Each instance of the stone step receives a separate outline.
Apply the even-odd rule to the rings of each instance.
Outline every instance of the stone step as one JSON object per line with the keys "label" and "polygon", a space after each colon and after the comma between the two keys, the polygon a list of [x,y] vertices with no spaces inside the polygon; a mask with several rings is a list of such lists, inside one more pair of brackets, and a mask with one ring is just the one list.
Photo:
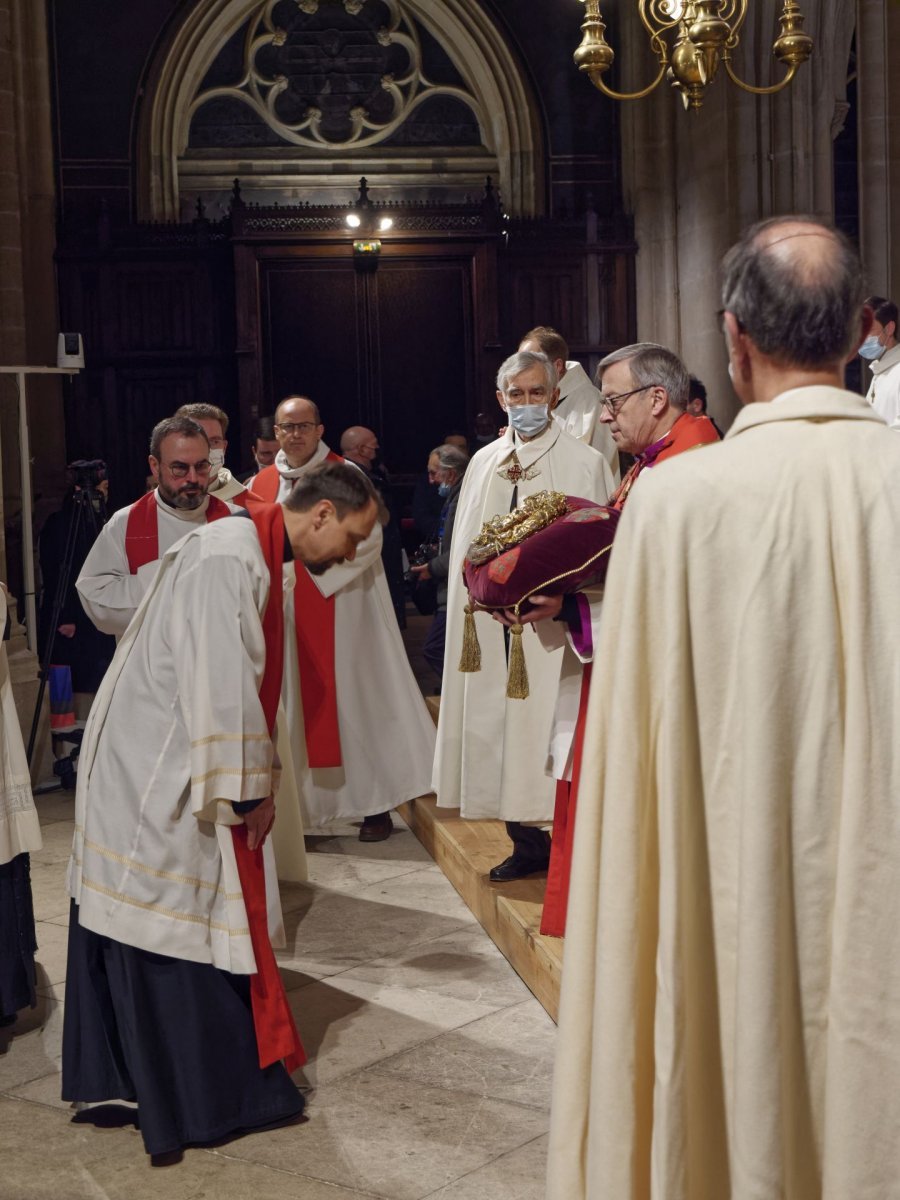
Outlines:
{"label": "stone step", "polygon": [[487,876],[490,868],[507,857],[511,847],[503,823],[498,821],[469,821],[461,819],[458,810],[437,808],[434,796],[427,796],[403,804],[397,810],[462,897],[481,925],[552,1018],[557,1019],[562,962],[563,940],[540,935],[539,929],[546,881],[546,873],[505,884],[492,884]]}

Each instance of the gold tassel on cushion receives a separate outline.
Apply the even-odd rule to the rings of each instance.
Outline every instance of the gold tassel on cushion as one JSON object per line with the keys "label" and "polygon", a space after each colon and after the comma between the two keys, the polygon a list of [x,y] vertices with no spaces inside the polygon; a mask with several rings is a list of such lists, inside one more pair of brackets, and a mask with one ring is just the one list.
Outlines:
{"label": "gold tassel on cushion", "polygon": [[526,699],[529,695],[529,684],[524,649],[522,643],[523,625],[515,624],[510,627],[510,636],[508,671],[508,684],[506,694],[508,698],[519,699]]}
{"label": "gold tassel on cushion", "polygon": [[464,610],[465,614],[462,649],[458,670],[465,673],[473,673],[481,670],[481,651],[474,619],[474,610],[471,604],[467,604]]}

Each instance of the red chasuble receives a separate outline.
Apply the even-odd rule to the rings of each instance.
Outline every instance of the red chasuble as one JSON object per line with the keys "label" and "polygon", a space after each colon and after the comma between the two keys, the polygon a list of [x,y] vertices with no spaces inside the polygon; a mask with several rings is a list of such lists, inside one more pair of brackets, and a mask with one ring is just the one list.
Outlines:
{"label": "red chasuble", "polygon": [[[310,768],[339,767],[342,763],[338,718],[335,670],[335,597],[324,598],[301,562],[295,562],[296,577],[294,602],[296,642],[307,755]],[[262,469],[253,482],[252,493],[242,493],[240,499],[247,501],[246,506],[252,513],[257,498],[273,504],[277,497],[281,478],[275,465]],[[345,462],[340,456],[330,452],[324,461]]]}
{"label": "red chasuble", "polygon": [[[125,551],[131,575],[136,573],[140,567],[159,559],[158,522],[158,504],[154,492],[148,492],[132,505],[126,524],[125,541]],[[206,516],[207,523],[230,515],[228,505],[210,495]],[[192,523],[185,522],[185,534],[195,527]]]}

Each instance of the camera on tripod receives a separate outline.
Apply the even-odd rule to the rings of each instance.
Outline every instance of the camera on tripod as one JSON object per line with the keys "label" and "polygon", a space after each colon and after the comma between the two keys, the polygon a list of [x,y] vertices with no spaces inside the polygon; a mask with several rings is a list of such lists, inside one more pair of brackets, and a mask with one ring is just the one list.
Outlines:
{"label": "camera on tripod", "polygon": [[76,489],[86,492],[99,492],[101,483],[108,479],[106,463],[98,458],[91,460],[77,460],[69,464],[67,469],[70,474],[72,484]]}

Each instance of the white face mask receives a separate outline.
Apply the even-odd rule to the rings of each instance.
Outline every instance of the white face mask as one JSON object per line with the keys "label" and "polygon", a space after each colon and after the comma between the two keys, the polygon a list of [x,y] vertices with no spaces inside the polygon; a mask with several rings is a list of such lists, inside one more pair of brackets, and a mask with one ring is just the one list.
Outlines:
{"label": "white face mask", "polygon": [[514,430],[525,437],[532,437],[539,433],[547,426],[549,417],[549,406],[545,404],[532,404],[530,405],[516,405],[509,407],[507,411],[510,423]]}
{"label": "white face mask", "polygon": [[876,360],[881,357],[885,349],[878,336],[874,334],[869,334],[859,348],[858,352],[861,357],[867,360]]}
{"label": "white face mask", "polygon": [[224,465],[225,455],[224,449],[220,448],[210,448],[208,455],[208,459],[210,464],[210,475],[214,477]]}
{"label": "white face mask", "polygon": [[727,369],[729,377],[733,385],[735,380],[733,363],[729,360]]}

